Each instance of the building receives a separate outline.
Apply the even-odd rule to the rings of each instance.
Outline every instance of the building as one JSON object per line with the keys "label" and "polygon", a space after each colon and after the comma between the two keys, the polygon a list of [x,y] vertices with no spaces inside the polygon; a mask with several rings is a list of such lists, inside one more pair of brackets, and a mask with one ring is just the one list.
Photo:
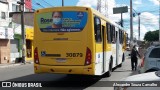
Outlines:
{"label": "building", "polygon": [[9,4],[7,0],[0,0],[0,7],[1,5],[0,12],[0,64],[6,63],[10,63],[10,40],[15,38],[13,38],[14,33],[13,35],[13,29],[9,27],[11,19],[9,17]]}
{"label": "building", "polygon": [[[19,5],[15,4],[15,2],[18,3],[16,2],[20,0],[13,0],[12,4],[11,2],[12,6],[12,12],[11,10],[12,14],[12,25],[11,25],[14,31],[14,40],[11,41],[11,62],[20,62],[20,61],[22,57],[22,37],[21,32],[22,34],[21,30],[22,32],[21,27],[21,15],[19,9]],[[24,11],[27,12],[27,15],[25,12],[24,17],[25,30],[27,30],[26,33],[26,37],[27,35],[26,40],[27,38],[26,43],[26,45],[32,44],[33,43],[28,41],[33,40],[33,38],[30,38],[30,36],[33,36],[33,35],[34,34],[33,33],[29,33],[32,31],[31,30],[33,31],[33,25],[32,23],[34,22],[29,22],[27,21],[32,19],[26,19],[25,17],[32,17],[33,19],[33,16],[29,16],[28,13],[34,13],[32,12],[31,12],[32,10],[32,6],[31,2],[33,1],[29,0],[25,0],[25,6]],[[29,54],[28,56],[29,50],[28,48],[26,51],[26,58],[27,60],[31,60],[32,59],[33,61],[33,55],[30,56]],[[32,24],[26,24],[26,22],[30,23]],[[29,35],[29,39],[28,38],[27,34],[28,35]],[[29,47],[31,50],[33,49]],[[32,35],[30,35],[30,34],[33,34]],[[32,45],[31,47],[33,47]],[[28,31],[29,29],[29,32]]]}
{"label": "building", "polygon": [[[22,20],[20,18],[21,16],[20,16],[20,8],[19,5],[17,4],[17,1],[20,1],[20,0],[0,0],[0,5],[2,8],[0,8],[0,64],[3,64],[3,63],[15,63],[16,61],[20,60],[21,57],[22,57],[22,39],[21,38],[22,36],[21,36],[21,31],[23,31],[21,30],[21,22],[20,21]],[[33,24],[32,25],[25,25],[25,29],[29,31],[27,31],[27,37],[26,38],[27,44],[29,46],[29,49],[32,49],[32,48],[30,48],[30,47],[33,47],[32,42],[33,41]],[[31,3],[32,1],[31,0],[25,0],[25,8],[24,8],[24,12],[25,10],[29,12],[32,11],[32,4]],[[16,13],[19,13],[19,14],[14,15],[14,18],[11,17],[9,18],[9,13],[11,13],[11,12],[16,12]],[[30,55],[28,56],[27,60],[31,60],[32,59],[33,60],[33,55]],[[18,21],[18,22],[15,22],[15,21]],[[31,44],[32,46],[29,46]],[[30,43],[29,45],[28,43]],[[25,16],[28,17],[28,16]],[[32,16],[33,19],[33,16]],[[24,20],[27,21],[27,20]]]}
{"label": "building", "polygon": [[25,0],[25,11],[28,12],[32,12],[32,0]]}

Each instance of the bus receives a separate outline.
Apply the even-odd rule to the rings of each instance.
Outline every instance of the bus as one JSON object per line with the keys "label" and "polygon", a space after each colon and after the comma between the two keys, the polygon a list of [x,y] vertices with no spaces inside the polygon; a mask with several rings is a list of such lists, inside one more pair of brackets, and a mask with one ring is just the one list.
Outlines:
{"label": "bus", "polygon": [[113,69],[118,66],[122,66],[122,62],[123,62],[125,58],[124,54],[126,47],[126,33],[123,28],[122,28],[117,24],[107,18],[94,9],[87,7],[72,6],[68,7],[56,7],[40,9],[35,11],[34,16],[34,53],[34,73],[48,73],[69,74],[92,75],[100,76],[105,75],[110,76]]}

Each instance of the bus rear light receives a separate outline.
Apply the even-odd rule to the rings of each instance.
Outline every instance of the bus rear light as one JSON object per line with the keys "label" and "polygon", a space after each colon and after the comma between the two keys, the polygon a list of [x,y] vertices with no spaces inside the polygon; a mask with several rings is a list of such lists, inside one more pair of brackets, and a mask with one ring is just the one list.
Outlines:
{"label": "bus rear light", "polygon": [[91,54],[91,50],[87,47],[86,53],[85,64],[86,65],[92,64],[91,63],[92,55]]}
{"label": "bus rear light", "polygon": [[34,62],[37,64],[39,64],[39,59],[38,54],[38,50],[37,46],[34,50]]}

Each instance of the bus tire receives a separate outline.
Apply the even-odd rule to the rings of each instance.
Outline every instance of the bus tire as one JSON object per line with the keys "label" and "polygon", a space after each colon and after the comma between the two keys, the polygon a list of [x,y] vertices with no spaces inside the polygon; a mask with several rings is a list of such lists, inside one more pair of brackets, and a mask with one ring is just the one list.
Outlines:
{"label": "bus tire", "polygon": [[106,74],[107,77],[110,77],[112,73],[112,65],[113,63],[112,58],[111,56],[111,60],[109,64],[109,69],[107,73]]}
{"label": "bus tire", "polygon": [[[126,61],[125,60],[125,57],[123,52],[122,58],[122,62]],[[118,67],[122,67],[122,63],[118,65]]]}
{"label": "bus tire", "polygon": [[118,65],[118,67],[122,67],[122,63]]}
{"label": "bus tire", "polygon": [[125,60],[125,56],[123,52],[122,58],[122,62],[126,61]]}

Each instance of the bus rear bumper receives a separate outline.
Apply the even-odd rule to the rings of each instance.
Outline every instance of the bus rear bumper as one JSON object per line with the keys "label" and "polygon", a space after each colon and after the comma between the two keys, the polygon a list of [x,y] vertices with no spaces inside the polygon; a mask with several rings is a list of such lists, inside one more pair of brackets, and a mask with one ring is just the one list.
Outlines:
{"label": "bus rear bumper", "polygon": [[92,65],[84,66],[54,66],[44,65],[34,64],[34,72],[38,74],[39,73],[53,73],[68,74],[79,74],[90,75],[94,75],[94,69],[90,66]]}

